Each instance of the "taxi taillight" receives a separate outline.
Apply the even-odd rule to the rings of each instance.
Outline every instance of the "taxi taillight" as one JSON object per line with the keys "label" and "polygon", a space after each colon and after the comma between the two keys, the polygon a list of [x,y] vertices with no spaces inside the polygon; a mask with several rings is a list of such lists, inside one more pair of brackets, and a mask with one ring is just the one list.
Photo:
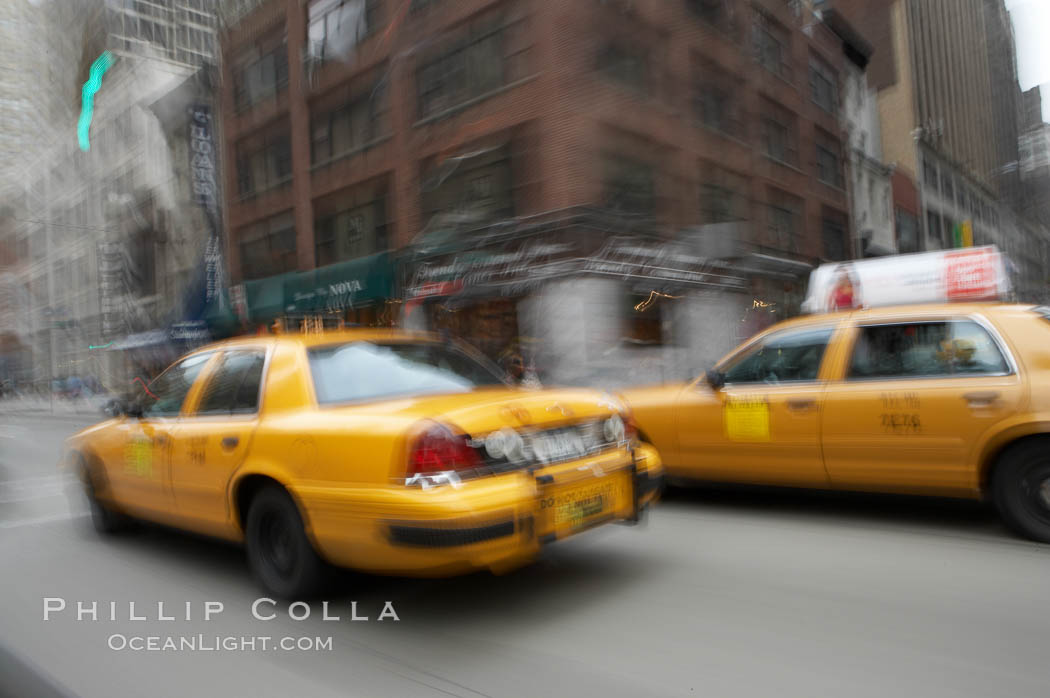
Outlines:
{"label": "taxi taillight", "polygon": [[452,471],[457,472],[476,469],[482,465],[481,460],[474,448],[469,445],[467,437],[462,434],[455,433],[445,425],[435,423],[431,425],[416,438],[409,452],[406,477],[410,480],[417,476],[425,476]]}

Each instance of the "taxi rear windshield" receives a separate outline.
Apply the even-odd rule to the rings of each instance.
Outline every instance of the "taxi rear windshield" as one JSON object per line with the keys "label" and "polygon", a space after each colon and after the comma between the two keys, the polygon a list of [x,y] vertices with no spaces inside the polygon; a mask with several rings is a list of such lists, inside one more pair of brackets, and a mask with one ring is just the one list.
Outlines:
{"label": "taxi rear windshield", "polygon": [[376,400],[397,396],[467,392],[477,387],[502,385],[503,381],[495,370],[457,349],[434,343],[379,343],[357,341],[340,345],[319,347],[308,350],[309,363],[318,404],[334,404]]}

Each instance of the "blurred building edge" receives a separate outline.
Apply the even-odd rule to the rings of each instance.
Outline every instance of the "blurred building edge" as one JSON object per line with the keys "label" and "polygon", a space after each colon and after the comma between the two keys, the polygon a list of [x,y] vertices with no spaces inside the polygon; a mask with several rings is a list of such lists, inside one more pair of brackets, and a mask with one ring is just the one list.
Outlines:
{"label": "blurred building edge", "polygon": [[[206,338],[200,323],[210,312],[199,300],[209,241],[221,228],[220,220],[208,221],[195,198],[191,135],[185,110],[197,104],[213,105],[214,69],[205,66],[215,59],[215,19],[212,1],[158,0],[149,4],[99,0],[55,0],[26,13],[25,22],[64,47],[22,63],[44,63],[49,74],[72,77],[58,92],[70,107],[70,116],[52,120],[42,113],[39,125],[44,145],[9,168],[3,198],[16,212],[8,241],[18,253],[9,269],[22,302],[18,323],[26,340],[19,354],[18,369],[7,376],[22,392],[60,389],[68,377],[74,385],[103,385],[113,391],[127,391],[134,376],[156,372],[177,352]],[[90,66],[106,50],[116,58],[96,93],[87,150],[78,148],[76,117]],[[140,333],[163,329],[175,342],[149,346]],[[45,8],[65,8],[67,16]]]}

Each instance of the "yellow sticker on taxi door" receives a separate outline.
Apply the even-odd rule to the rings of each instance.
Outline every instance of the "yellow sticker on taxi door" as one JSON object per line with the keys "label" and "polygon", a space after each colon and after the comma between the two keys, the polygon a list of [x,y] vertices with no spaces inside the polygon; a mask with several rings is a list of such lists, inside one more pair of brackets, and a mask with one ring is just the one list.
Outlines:
{"label": "yellow sticker on taxi door", "polygon": [[125,472],[142,477],[152,477],[152,443],[148,438],[138,437],[132,437],[126,445],[124,454],[125,466]]}
{"label": "yellow sticker on taxi door", "polygon": [[727,397],[723,409],[725,432],[728,439],[735,441],[770,441],[770,432],[769,403],[765,397],[755,397],[741,398]]}

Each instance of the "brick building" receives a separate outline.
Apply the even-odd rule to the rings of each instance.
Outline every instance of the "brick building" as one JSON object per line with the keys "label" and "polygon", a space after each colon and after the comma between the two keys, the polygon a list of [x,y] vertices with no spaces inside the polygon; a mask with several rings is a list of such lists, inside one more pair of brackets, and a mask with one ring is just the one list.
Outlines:
{"label": "brick building", "polygon": [[[595,344],[633,338],[654,345],[694,346],[687,322],[669,323],[683,308],[668,308],[657,322],[630,316],[652,308],[636,297],[721,307],[727,325],[718,344],[732,343],[742,331],[741,316],[758,307],[793,313],[812,264],[852,256],[839,87],[845,61],[842,40],[801,4],[773,0],[583,0],[566,4],[528,0],[315,0],[272,0],[260,4],[229,27],[222,38],[226,211],[231,279],[242,282],[248,320],[260,322],[295,310],[349,308],[348,319],[364,322],[390,320],[393,307],[425,274],[375,271],[395,253],[455,238],[461,255],[430,256],[453,265],[497,239],[541,239],[551,264],[600,253],[602,233],[658,243],[674,240],[696,255],[690,271],[655,285],[636,272],[614,279],[573,266],[568,294],[592,299],[579,313],[607,307],[616,319],[594,336]],[[518,334],[554,333],[551,309],[537,311],[547,331],[520,317],[505,322],[507,292],[500,303],[488,302],[483,313],[490,326],[516,324]],[[542,298],[562,295],[518,285],[510,304],[534,307]],[[332,289],[340,284],[350,298],[332,304]],[[463,283],[436,292],[463,291]],[[702,324],[692,334],[711,334]]]}

